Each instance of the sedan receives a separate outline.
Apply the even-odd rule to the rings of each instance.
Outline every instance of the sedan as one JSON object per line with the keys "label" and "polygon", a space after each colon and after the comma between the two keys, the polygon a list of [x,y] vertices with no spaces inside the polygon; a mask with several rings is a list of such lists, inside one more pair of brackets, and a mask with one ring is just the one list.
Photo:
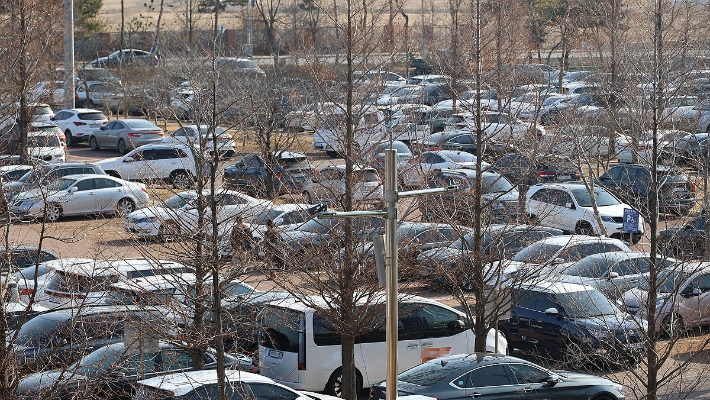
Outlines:
{"label": "sedan", "polygon": [[[99,348],[64,370],[53,370],[34,373],[23,378],[18,385],[18,393],[23,396],[41,397],[43,393],[51,391],[62,399],[73,398],[77,391],[86,389],[88,385],[94,393],[100,393],[103,399],[125,398],[131,395],[138,380],[173,373],[192,370],[192,354],[189,350],[161,341],[152,347],[146,346],[144,353],[140,352],[137,344],[135,349],[130,349],[121,342]],[[253,370],[253,362],[249,357],[225,354],[225,367],[230,368],[244,369]],[[204,356],[204,369],[215,369],[217,365],[216,352],[209,348]]]}
{"label": "sedan", "polygon": [[51,183],[44,190],[36,189],[19,193],[13,200],[10,210],[12,214],[21,217],[27,217],[44,218],[53,223],[64,216],[104,213],[119,213],[125,215],[130,213],[139,207],[146,207],[149,201],[149,196],[143,184],[131,182],[109,176],[92,174],[72,175],[61,178]]}
{"label": "sedan", "polygon": [[162,139],[162,143],[171,144],[184,144],[198,149],[203,147],[209,152],[213,152],[214,146],[214,137],[217,137],[217,152],[221,155],[231,156],[235,154],[235,143],[231,135],[223,128],[215,126],[214,133],[210,132],[209,125],[184,125]]}
{"label": "sedan", "polygon": [[125,66],[129,65],[134,66],[154,66],[159,64],[158,56],[147,51],[136,49],[124,49],[113,52],[109,56],[96,59],[91,61],[91,65],[94,67],[102,67],[115,68],[121,65]]}
{"label": "sedan", "polygon": [[[413,159],[412,165],[405,167],[402,176],[402,181],[405,186],[413,186],[425,184],[436,170],[451,169],[475,169],[477,157],[473,154],[462,151],[444,150],[438,151],[428,151],[421,153],[421,155],[416,161]],[[485,169],[490,165],[486,162],[482,160],[482,168]]]}
{"label": "sedan", "polygon": [[[551,371],[528,361],[509,356],[480,353],[458,355],[432,360],[401,373],[398,377],[398,394],[428,396],[443,400],[456,399],[467,400],[471,398],[480,399],[588,399],[623,400],[622,385],[601,377],[564,371]],[[370,400],[384,400],[386,391],[384,382],[373,386],[370,395]]]}
{"label": "sedan", "polygon": [[125,154],[129,150],[143,145],[161,142],[163,139],[163,130],[156,125],[146,120],[140,119],[125,119],[121,120],[114,120],[89,134],[89,142],[91,149],[95,151],[101,148],[116,148],[121,154]]}

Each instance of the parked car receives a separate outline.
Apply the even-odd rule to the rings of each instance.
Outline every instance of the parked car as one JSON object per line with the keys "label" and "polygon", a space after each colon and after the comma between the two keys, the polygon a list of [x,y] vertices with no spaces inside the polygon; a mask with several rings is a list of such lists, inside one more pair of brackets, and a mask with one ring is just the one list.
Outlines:
{"label": "parked car", "polygon": [[[635,151],[631,143],[620,151],[617,156],[618,163],[634,163],[634,157],[636,158],[636,162],[642,164],[651,164],[653,144],[652,140],[653,132],[649,131],[643,134],[639,139],[637,143],[637,148]],[[659,154],[664,154],[666,147],[674,147],[676,143],[689,133],[681,130],[657,130],[657,150]]]}
{"label": "parked car", "polygon": [[[539,125],[524,122],[514,117],[507,113],[494,111],[486,111],[481,116],[481,124],[486,142],[486,149],[489,153],[496,154],[505,154],[511,151],[511,146],[523,146],[528,145],[532,141],[537,141],[544,137],[546,133],[545,128]],[[475,135],[477,130],[476,119],[473,113],[467,112],[452,115],[447,122],[444,132],[467,132]]]}
{"label": "parked car", "polygon": [[19,294],[18,285],[15,280],[3,275],[0,279],[3,289],[3,294],[2,305],[4,309],[4,316],[5,328],[8,332],[14,332],[24,323],[39,314],[48,310],[46,308],[36,303],[31,304],[22,300]]}
{"label": "parked car", "polygon": [[80,108],[58,111],[51,120],[63,131],[66,137],[66,143],[69,148],[81,142],[87,140],[89,134],[95,130],[108,123],[108,119],[101,111],[92,109]]}
{"label": "parked car", "polygon": [[[676,337],[685,333],[687,329],[708,325],[708,321],[705,317],[710,310],[710,265],[706,262],[690,262],[661,270],[657,277],[656,314],[655,327],[648,327],[660,333],[665,337]],[[620,300],[627,310],[635,314],[637,320],[647,320],[648,316],[647,302],[650,282],[646,280],[638,287],[625,292]]]}
{"label": "parked car", "polygon": [[[550,268],[552,274],[550,280],[588,285],[597,289],[610,299],[616,300],[625,292],[641,285],[648,280],[651,264],[650,253],[617,251],[590,255],[562,269]],[[675,259],[658,256],[657,261],[659,268],[672,268],[678,263]],[[557,273],[561,274],[555,277]]]}
{"label": "parked car", "polygon": [[277,151],[273,153],[274,160],[270,163],[265,160],[261,153],[251,153],[246,155],[237,163],[225,168],[223,179],[227,187],[245,191],[247,193],[255,195],[265,195],[268,169],[271,168],[274,187],[274,192],[278,194],[293,192],[301,192],[315,176],[315,168],[310,162],[305,154],[291,151]]}
{"label": "parked car", "polygon": [[124,325],[130,320],[149,320],[161,321],[168,327],[170,322],[167,311],[159,308],[139,306],[103,306],[99,307],[83,307],[76,309],[67,309],[53,310],[39,314],[22,325],[17,333],[12,350],[24,370],[36,370],[55,367],[65,367],[90,352],[95,348],[109,344],[123,342]]}
{"label": "parked car", "polygon": [[[301,225],[296,229],[278,232],[279,236],[278,242],[280,247],[283,248],[285,253],[290,255],[290,262],[312,262],[313,256],[312,249],[317,249],[322,252],[326,248],[334,248],[338,251],[342,245],[340,241],[341,232],[342,228],[341,224],[342,220],[334,218],[314,218]],[[383,222],[381,218],[373,217],[354,218],[352,222],[355,237],[359,240],[369,240],[381,231],[383,226]],[[301,257],[305,257],[305,259],[298,259]]]}
{"label": "parked car", "polygon": [[109,175],[127,180],[154,181],[168,181],[177,189],[187,189],[193,186],[193,179],[197,175],[194,151],[190,147],[183,145],[167,145],[158,143],[141,146],[120,157],[105,159],[97,163]]}
{"label": "parked car", "polygon": [[[625,400],[622,385],[597,376],[558,370],[552,371],[526,360],[499,354],[474,353],[476,354],[463,354],[436,359],[417,366],[399,374],[397,379],[398,398],[411,395],[424,399],[433,398],[444,400],[461,400],[473,397],[483,399],[563,399],[582,398],[612,400]],[[373,386],[370,395],[370,400],[386,400],[385,381]]]}
{"label": "parked car", "polygon": [[0,272],[4,274],[8,273],[15,273],[28,267],[33,267],[38,263],[40,264],[46,261],[54,260],[58,258],[57,254],[44,248],[38,248],[34,246],[12,245],[10,247],[0,246]]}
{"label": "parked car", "polygon": [[24,192],[35,191],[52,183],[56,180],[69,175],[92,174],[105,175],[105,173],[99,165],[90,163],[77,162],[71,163],[64,163],[48,165],[37,165],[29,172],[16,181],[3,184],[3,191],[8,202],[12,200],[18,193]]}
{"label": "parked car", "polygon": [[708,148],[708,140],[710,133],[691,133],[672,143],[664,147],[660,152],[659,158],[662,163],[666,165],[677,165],[696,169],[707,166],[710,162],[710,151]]}
{"label": "parked car", "polygon": [[444,132],[433,134],[426,140],[418,144],[425,150],[435,151],[440,150],[447,150],[465,152],[472,154],[477,154],[477,149],[476,136],[469,132],[462,132],[453,131],[449,132]]}
{"label": "parked car", "polygon": [[265,72],[250,59],[227,57],[219,57],[215,59],[214,66],[219,72],[235,74],[239,76],[265,76]]}
{"label": "parked car", "polygon": [[209,132],[210,127],[207,125],[191,125],[182,125],[182,126],[162,139],[162,143],[167,144],[180,144],[187,145],[193,148],[202,150],[210,154],[214,152],[214,137],[217,137],[217,151],[219,155],[224,155],[231,158],[236,152],[233,137],[223,127],[214,127],[214,134]]}
{"label": "parked car", "polygon": [[[426,185],[437,173],[437,171],[449,169],[476,169],[477,157],[473,154],[462,151],[444,150],[426,151],[421,153],[419,157],[412,158],[410,165],[404,167],[401,176],[403,186],[409,186]],[[490,164],[482,160],[482,169],[488,168]]]}
{"label": "parked car", "polygon": [[[30,122],[27,134],[27,151],[30,158],[36,160],[40,160],[50,163],[64,162],[66,158],[66,152],[64,140],[66,135],[53,123],[47,122]],[[0,151],[6,154],[17,155],[20,151],[19,146],[20,128],[18,124],[14,124],[2,132],[0,139]]]}
{"label": "parked car", "polygon": [[547,133],[542,136],[540,147],[553,154],[557,154],[563,157],[570,158],[574,160],[580,157],[597,158],[613,158],[624,149],[627,148],[632,141],[628,136],[616,132],[610,131],[607,127],[591,125],[566,125],[557,134]]}
{"label": "parked car", "polygon": [[157,55],[147,51],[136,49],[125,49],[116,51],[105,57],[101,57],[91,61],[90,63],[93,67],[100,68],[117,68],[120,66],[156,66],[159,62]]}
{"label": "parked car", "polygon": [[419,85],[440,84],[450,83],[451,79],[448,75],[429,74],[425,74],[423,75],[416,75],[409,77],[409,78],[407,83],[411,85]]}
{"label": "parked car", "polygon": [[180,220],[179,215],[182,209],[190,202],[197,198],[197,191],[186,191],[175,194],[161,203],[137,210],[131,213],[126,216],[125,227],[127,232],[138,237],[151,238],[157,238],[168,241],[176,239],[175,235],[180,232],[179,225]]}
{"label": "parked car", "polygon": [[[438,195],[430,195],[419,200],[419,208],[423,221],[455,222],[467,225],[473,220],[474,206],[474,193],[476,189],[477,174],[475,170],[462,169],[434,171],[428,183],[429,188],[458,186],[458,190]],[[486,171],[481,172],[481,184],[482,218],[489,223],[499,223],[516,220],[518,213],[519,194],[516,188],[504,177],[494,172]]]}
{"label": "parked car", "polygon": [[512,183],[518,185],[532,185],[537,183],[552,182],[562,182],[580,179],[580,171],[570,162],[561,157],[557,157],[553,155],[540,155],[540,159],[531,159],[527,156],[516,153],[509,153],[495,160],[490,169],[504,176]]}
{"label": "parked car", "polygon": [[[185,400],[203,400],[216,398],[218,380],[216,371],[211,370],[184,372],[142,380],[138,382],[135,399]],[[234,384],[226,386],[226,394],[229,399],[238,399],[263,396],[264,398],[284,400],[337,400],[338,398],[324,394],[294,390],[261,375],[239,371],[229,370],[225,372],[227,381]]]}
{"label": "parked car", "polygon": [[76,97],[75,102],[78,107],[91,107],[102,108],[117,112],[122,110],[125,106],[123,103],[125,94],[121,87],[114,84],[101,81],[82,81],[76,85]]}
{"label": "parked car", "polygon": [[[307,182],[303,188],[302,194],[304,202],[311,204],[323,202],[337,204],[341,204],[345,191],[345,165],[336,165],[323,168],[311,182]],[[383,189],[382,180],[375,168],[358,165],[353,167],[353,189],[352,187],[353,199],[357,202],[376,202],[381,203],[383,200]]]}
{"label": "parked car", "polygon": [[644,332],[647,328],[645,321],[639,320],[622,311],[599,291],[590,286],[570,283],[550,282],[543,281],[531,285],[525,284],[512,288],[511,299],[512,307],[510,318],[500,323],[500,328],[509,343],[509,348],[533,352],[544,356],[561,357],[568,367],[584,364],[593,361],[624,365],[628,363],[634,364],[637,360],[643,357],[646,342]]}
{"label": "parked car", "polygon": [[29,172],[34,168],[30,165],[9,165],[7,166],[0,166],[0,184],[3,184],[16,181]]}
{"label": "parked car", "polygon": [[[605,229],[603,231],[593,212],[591,195],[585,185],[581,183],[555,183],[553,184],[539,184],[531,187],[528,191],[526,197],[527,201],[526,210],[529,216],[544,225],[583,235],[604,235],[616,238],[631,238],[631,232],[623,232],[623,218],[624,209],[633,209],[630,205],[623,203],[602,187],[595,186],[593,191],[597,209]],[[644,231],[644,219],[640,216],[638,230],[633,236],[633,241],[639,241]]]}
{"label": "parked car", "polygon": [[[78,78],[83,81],[101,81],[119,85],[121,84],[121,80],[105,68],[99,67],[95,67],[85,66],[77,70]],[[64,75],[64,71],[61,69],[62,76]]]}
{"label": "parked car", "polygon": [[46,259],[36,266],[33,259],[32,264],[20,269],[14,274],[21,300],[25,302],[29,303],[32,296],[34,296],[34,302],[38,304],[45,298],[44,289],[54,276],[55,269],[61,269],[63,265],[68,265],[76,263],[84,263],[91,262],[94,260],[83,258],[53,258],[45,256],[40,258],[40,260]]}
{"label": "parked car", "polygon": [[406,168],[413,155],[409,147],[403,141],[395,140],[391,142],[387,141],[372,143],[367,143],[365,146],[365,156],[367,163],[377,169],[379,173],[384,173],[386,161],[386,150],[393,149],[397,151],[396,156],[398,168]]}
{"label": "parked car", "polygon": [[18,193],[13,199],[10,212],[17,217],[24,218],[44,218],[50,222],[55,222],[63,217],[74,215],[88,215],[110,213],[128,214],[139,208],[147,206],[149,200],[149,196],[143,184],[135,183],[104,175],[89,174],[87,175],[70,175],[56,180],[46,186],[46,192],[39,190],[34,190]]}
{"label": "parked car", "polygon": [[665,255],[683,259],[704,259],[706,250],[706,233],[707,215],[702,213],[679,227],[667,228],[659,232],[658,237],[658,247],[660,252]]}
{"label": "parked car", "polygon": [[[187,346],[183,347],[160,340],[153,348],[148,348],[142,354],[137,345],[131,345],[121,342],[101,346],[66,369],[58,369],[39,372],[23,377],[18,384],[18,395],[25,397],[41,397],[52,392],[52,398],[61,399],[71,399],[79,393],[83,393],[87,390],[106,400],[125,399],[133,395],[137,381],[174,373],[184,373],[193,369],[193,354]],[[224,364],[227,369],[251,369],[252,361],[248,357],[225,354]],[[217,352],[210,347],[204,354],[204,369],[217,369]]]}
{"label": "parked car", "polygon": [[[649,210],[650,201],[653,194],[651,189],[652,183],[651,169],[650,165],[632,164],[614,166],[598,178],[597,183],[615,194],[618,198],[643,212],[646,216],[650,215]],[[658,166],[656,170],[659,187],[657,192],[659,212],[680,215],[687,215],[696,206],[696,186],[682,169],[675,167]]]}
{"label": "parked car", "polygon": [[122,119],[112,121],[89,134],[88,139],[91,149],[95,151],[104,148],[116,148],[121,154],[125,154],[130,150],[143,145],[157,143],[163,141],[163,130],[156,125],[149,121],[141,119]]}

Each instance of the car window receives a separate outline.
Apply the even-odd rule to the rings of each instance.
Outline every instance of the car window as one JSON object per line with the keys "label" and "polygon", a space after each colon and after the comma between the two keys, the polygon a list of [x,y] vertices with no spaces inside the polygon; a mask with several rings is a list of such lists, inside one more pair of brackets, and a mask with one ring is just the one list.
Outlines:
{"label": "car window", "polygon": [[73,184],[77,187],[77,191],[81,192],[82,191],[86,191],[93,190],[94,188],[94,179],[86,179]]}
{"label": "car window", "polygon": [[116,366],[116,370],[123,373],[128,376],[134,376],[145,371],[146,374],[150,374],[162,371],[162,357],[161,352],[147,352],[142,354],[134,354],[127,357]]}
{"label": "car window", "polygon": [[549,203],[551,202],[550,197],[550,192],[552,191],[545,189],[541,189],[536,192],[531,196],[531,200],[533,200],[545,203]]}
{"label": "car window", "polygon": [[571,197],[567,192],[560,190],[549,190],[549,194],[548,203],[557,206],[562,207],[566,207],[570,204],[574,204]]}
{"label": "car window", "polygon": [[61,176],[74,175],[87,173],[84,168],[80,167],[73,167],[71,168],[67,168],[59,170],[57,171],[59,172],[57,176]]}
{"label": "car window", "polygon": [[107,316],[102,316],[75,321],[72,330],[74,333],[86,341],[98,341],[113,338],[122,337],[124,332],[124,319],[115,315],[105,315]]}
{"label": "car window", "polygon": [[695,277],[689,284],[690,288],[695,289],[699,289],[704,292],[710,291],[710,275],[702,275]]}
{"label": "car window", "polygon": [[218,197],[218,205],[222,206],[227,205],[236,205],[247,204],[247,200],[239,196],[227,194],[224,194]]}
{"label": "car window", "polygon": [[424,338],[441,337],[446,337],[451,336],[457,333],[456,328],[457,321],[461,319],[459,315],[451,311],[435,305],[429,304],[416,305],[412,316],[418,318],[424,326]]}
{"label": "car window", "polygon": [[244,385],[249,389],[246,394],[248,398],[255,400],[294,400],[301,396],[300,395],[290,390],[272,384],[262,383],[248,383]]}
{"label": "car window", "polygon": [[613,267],[613,272],[617,272],[620,276],[647,273],[650,271],[650,258],[639,258],[624,260],[620,262]]}
{"label": "car window", "polygon": [[116,121],[110,121],[105,127],[106,130],[113,130],[116,125]]}
{"label": "car window", "polygon": [[616,246],[610,243],[588,243],[586,244],[582,244],[570,246],[564,249],[559,253],[558,258],[562,258],[566,262],[574,262],[593,254],[603,253],[622,250]]}
{"label": "car window", "polygon": [[180,349],[164,349],[161,351],[162,371],[188,370],[192,369],[192,358],[189,351]]}
{"label": "car window", "polygon": [[508,365],[512,372],[514,377],[519,384],[541,383],[546,381],[546,380],[549,375],[550,374],[546,372],[530,365],[524,364],[508,364]]}
{"label": "car window", "polygon": [[185,135],[183,128],[180,128],[174,132],[173,135],[174,136],[180,137],[184,137]]}
{"label": "car window", "polygon": [[461,135],[454,137],[451,141],[451,142],[461,144],[472,144],[473,142],[472,137],[469,135]]}
{"label": "car window", "polygon": [[138,161],[145,161],[154,160],[156,155],[156,150],[151,149],[148,149],[138,152],[135,153],[134,158]]}
{"label": "car window", "polygon": [[453,385],[460,388],[466,388],[485,387],[511,385],[510,378],[504,364],[497,364],[476,369],[458,378],[452,382]]}
{"label": "car window", "polygon": [[94,178],[95,184],[95,188],[98,189],[104,189],[109,188],[122,187],[122,184],[113,180],[105,178],[96,178],[95,180]]}
{"label": "car window", "polygon": [[306,210],[299,210],[295,211],[289,212],[282,216],[282,224],[285,225],[305,222],[311,218]]}

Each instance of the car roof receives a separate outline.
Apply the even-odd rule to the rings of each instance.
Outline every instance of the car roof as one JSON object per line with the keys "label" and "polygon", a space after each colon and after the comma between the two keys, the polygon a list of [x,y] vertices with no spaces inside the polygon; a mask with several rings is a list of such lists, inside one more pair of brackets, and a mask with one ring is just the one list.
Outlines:
{"label": "car roof", "polygon": [[313,206],[313,205],[302,203],[285,203],[283,204],[274,204],[270,206],[265,209],[266,212],[271,211],[278,211],[287,212],[297,210],[307,210]]}
{"label": "car roof", "polygon": [[185,267],[184,265],[171,261],[143,259],[122,259],[118,260],[91,260],[87,262],[77,262],[59,266],[54,269],[70,274],[88,276],[100,276],[120,274],[136,270],[148,270],[160,267],[172,267],[174,268]]}
{"label": "car roof", "polygon": [[[563,190],[573,190],[578,189],[587,190],[586,186],[582,183],[578,182],[566,182],[562,183],[543,183],[537,184],[531,187],[530,190],[534,190],[536,191],[543,188],[555,188]],[[594,189],[604,189],[597,185]]]}
{"label": "car roof", "polygon": [[538,282],[527,284],[521,284],[520,287],[526,289],[531,289],[548,293],[560,294],[565,293],[570,293],[586,291],[593,291],[598,289],[592,286],[576,283],[563,282],[559,281],[536,281]]}
{"label": "car roof", "polygon": [[147,291],[155,291],[167,288],[172,288],[195,284],[197,280],[195,273],[185,273],[183,274],[174,274],[156,275],[131,279],[130,281],[120,281],[111,285],[112,289],[138,291],[142,292]]}
{"label": "car roof", "polygon": [[[584,258],[587,259],[591,259],[596,258],[608,260],[614,262],[616,262],[628,259],[643,258],[650,258],[650,253],[633,251],[631,252],[617,251],[609,252],[593,254]],[[667,259],[675,261],[675,259],[667,258]],[[656,257],[660,258],[661,254]]]}
{"label": "car roof", "polygon": [[[216,370],[201,370],[197,371],[188,371],[150,378],[138,382],[139,384],[171,392],[175,396],[181,396],[186,394],[194,389],[205,385],[216,384],[218,380]],[[226,380],[230,382],[238,382],[261,383],[273,384],[274,381],[264,376],[248,372],[236,370],[225,370]]]}
{"label": "car roof", "polygon": [[515,225],[507,224],[492,224],[484,229],[484,233],[492,233],[492,234],[508,232],[526,232],[531,231],[537,232],[541,231],[550,232],[558,232],[559,230],[561,236],[563,231],[559,229],[538,225],[533,225],[519,224]]}
{"label": "car roof", "polygon": [[143,312],[147,313],[159,309],[151,306],[139,305],[101,305],[99,306],[87,306],[75,308],[63,308],[51,310],[38,315],[37,317],[49,320],[61,321],[62,320],[69,320],[79,316],[83,317],[88,316],[104,314],[123,314],[127,312]]}
{"label": "car roof", "polygon": [[46,165],[47,167],[51,167],[51,169],[56,169],[69,167],[86,166],[90,166],[94,167],[97,165],[91,162],[86,161],[84,162],[69,162],[53,164]]}
{"label": "car roof", "polygon": [[[366,170],[375,171],[377,170],[373,167],[368,166],[364,165],[357,164],[353,165],[353,171],[357,171]],[[339,165],[333,165],[325,167],[320,171],[331,169],[339,170],[344,172],[346,168],[346,164],[341,164]]]}
{"label": "car roof", "polygon": [[[469,368],[471,369],[490,364],[509,363],[520,363],[531,364],[530,362],[516,357],[501,354],[485,353],[471,353],[469,354],[459,354],[427,361],[425,364],[439,364],[443,366],[451,367],[452,375],[460,376],[464,372],[463,369]],[[444,378],[445,380],[449,378]]]}
{"label": "car roof", "polygon": [[113,180],[117,180],[116,178],[109,176],[111,175],[95,174],[70,174],[72,175],[67,175],[60,178],[58,179],[64,179],[68,178],[76,180],[92,178],[113,178]]}
{"label": "car roof", "polygon": [[613,242],[623,244],[623,242],[618,239],[606,237],[591,236],[583,235],[560,235],[542,239],[535,243],[540,243],[564,246],[585,243]]}
{"label": "car roof", "polygon": [[[281,308],[302,312],[309,311],[317,310],[308,304],[312,304],[320,308],[328,307],[328,302],[323,296],[317,295],[306,296],[306,302],[294,297],[288,297],[271,302],[267,304]],[[404,293],[399,293],[398,298],[400,303],[421,303],[437,305],[453,309],[437,301],[423,297]],[[376,292],[369,299],[371,304],[385,304],[386,300],[386,296],[385,292]],[[360,302],[365,303],[364,298]],[[458,310],[454,312],[460,313]]]}

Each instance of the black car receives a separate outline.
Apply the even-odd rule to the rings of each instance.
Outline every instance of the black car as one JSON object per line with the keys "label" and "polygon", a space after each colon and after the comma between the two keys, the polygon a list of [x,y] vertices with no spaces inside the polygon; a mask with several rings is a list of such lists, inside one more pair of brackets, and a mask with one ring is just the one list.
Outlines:
{"label": "black car", "polygon": [[590,362],[612,363],[618,365],[636,362],[645,350],[645,332],[647,327],[644,320],[635,320],[621,310],[598,290],[586,285],[546,281],[533,284],[524,284],[511,289],[511,310],[509,319],[501,322],[500,327],[508,342],[509,349],[519,349],[555,359],[562,360],[566,366],[580,365]]}
{"label": "black car", "polygon": [[491,165],[491,169],[506,177],[510,182],[516,185],[531,185],[539,183],[554,182],[562,182],[580,179],[580,172],[573,164],[567,161],[550,156],[543,157],[539,160],[532,160],[528,157],[517,153],[508,153],[497,160]]}
{"label": "black car", "polygon": [[[599,177],[597,183],[603,186],[624,202],[633,206],[648,216],[649,212],[649,205],[652,194],[651,185],[652,171],[650,166],[637,164],[624,164],[613,167]],[[658,166],[657,173],[660,189],[658,193],[658,203],[660,212],[686,216],[694,207],[696,203],[696,189],[695,184],[691,182],[688,176],[682,169],[663,166]]]}
{"label": "black car", "polygon": [[[315,168],[308,160],[305,154],[287,151],[274,152],[275,163],[273,167],[274,191],[278,194],[292,192],[300,192],[306,184],[313,179]],[[266,193],[267,170],[270,164],[265,162],[262,155],[258,153],[252,153],[247,155],[238,162],[224,170],[224,179],[228,188],[242,190],[249,194],[256,195],[262,195]]]}
{"label": "black car", "polygon": [[141,306],[101,306],[99,307],[85,307],[79,310],[69,309],[60,309],[40,314],[24,323],[18,332],[13,350],[24,369],[30,370],[52,366],[60,367],[65,366],[75,361],[87,353],[98,347],[123,341],[124,324],[128,321],[134,319],[157,319],[161,316],[161,309]]}
{"label": "black car", "polygon": [[[154,348],[147,348],[141,353],[137,346],[127,346],[123,341],[109,345],[100,347],[65,370],[53,370],[34,373],[21,379],[18,386],[20,398],[37,399],[52,393],[52,399],[72,399],[80,391],[86,390],[102,399],[121,399],[130,398],[138,380],[168,374],[192,370],[192,352],[188,349],[161,341],[157,343]],[[251,359],[242,356],[238,358],[225,353],[225,368],[254,370]],[[216,369],[217,365],[216,352],[210,348],[204,355],[204,369]]]}
{"label": "black car", "polygon": [[707,238],[706,235],[706,214],[701,214],[680,227],[681,228],[669,228],[661,231],[658,235],[658,245],[660,253],[670,256],[682,259],[705,259],[706,245]]}
{"label": "black car", "polygon": [[[568,400],[572,399],[621,400],[625,399],[621,385],[607,379],[591,375],[565,371],[551,371],[528,361],[504,355],[481,353],[455,355],[430,361],[398,374],[398,396],[415,395],[429,396],[440,400],[501,399],[549,399]],[[370,400],[385,400],[385,382],[373,385],[370,395]]]}

